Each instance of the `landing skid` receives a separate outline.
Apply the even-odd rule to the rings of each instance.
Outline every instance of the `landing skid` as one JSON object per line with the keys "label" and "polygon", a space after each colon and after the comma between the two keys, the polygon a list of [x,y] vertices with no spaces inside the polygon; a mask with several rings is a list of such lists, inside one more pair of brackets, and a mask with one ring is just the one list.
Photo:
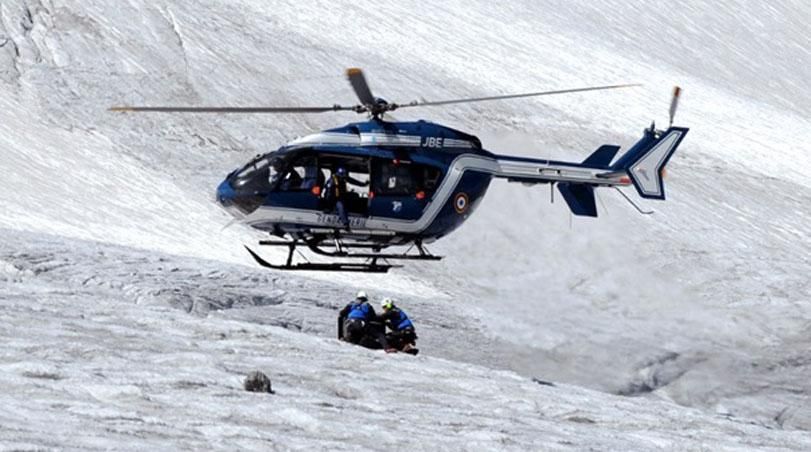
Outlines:
{"label": "landing skid", "polygon": [[372,263],[339,263],[335,262],[331,263],[318,263],[308,262],[292,264],[289,259],[284,265],[275,265],[268,262],[261,257],[248,247],[244,246],[256,262],[260,265],[267,268],[281,270],[300,270],[323,271],[346,271],[376,273],[386,273],[391,268],[403,267],[400,265],[396,265]]}
{"label": "landing skid", "polygon": [[[402,265],[390,264],[388,260],[439,260],[443,257],[430,254],[421,243],[415,241],[414,246],[419,254],[407,254],[410,249],[403,253],[381,253],[380,249],[385,246],[375,243],[354,243],[346,244],[337,239],[327,243],[294,239],[289,241],[275,240],[263,240],[258,243],[262,246],[283,246],[288,248],[288,254],[285,264],[281,265],[272,264],[264,259],[246,245],[246,249],[256,262],[263,267],[280,270],[342,271],[376,273],[385,273],[392,268],[401,268]],[[356,259],[364,259],[364,262],[306,262],[294,263],[293,259],[296,248],[301,245],[305,246],[316,254],[333,258]],[[351,249],[370,249],[370,252],[352,252]]]}

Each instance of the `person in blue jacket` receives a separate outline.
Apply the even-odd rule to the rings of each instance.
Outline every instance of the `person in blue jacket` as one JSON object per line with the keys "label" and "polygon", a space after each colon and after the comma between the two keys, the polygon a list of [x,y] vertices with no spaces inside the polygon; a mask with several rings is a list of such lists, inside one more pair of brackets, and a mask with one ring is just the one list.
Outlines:
{"label": "person in blue jacket", "polygon": [[325,189],[325,198],[327,205],[333,208],[338,216],[344,228],[349,231],[349,221],[347,209],[347,204],[348,200],[347,195],[347,183],[359,186],[365,186],[369,185],[369,181],[361,181],[351,177],[345,167],[338,167],[326,182]]}
{"label": "person in blue jacket", "polygon": [[391,298],[384,298],[381,302],[381,307],[384,313],[378,318],[391,332],[385,335],[386,341],[385,347],[387,351],[392,350],[402,351],[416,355],[418,352],[416,345],[417,334],[416,336],[414,325],[405,312],[396,306]]}
{"label": "person in blue jacket", "polygon": [[383,333],[384,328],[378,320],[378,316],[373,308],[368,302],[368,297],[365,291],[358,292],[354,301],[348,304],[340,311],[338,319],[338,339],[369,348],[379,349],[388,347]]}

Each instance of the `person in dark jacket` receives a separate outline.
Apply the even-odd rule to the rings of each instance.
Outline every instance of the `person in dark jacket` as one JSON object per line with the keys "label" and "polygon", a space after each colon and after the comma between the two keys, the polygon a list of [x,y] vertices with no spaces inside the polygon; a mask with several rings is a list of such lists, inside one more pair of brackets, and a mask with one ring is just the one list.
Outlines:
{"label": "person in dark jacket", "polygon": [[378,318],[390,331],[386,336],[386,340],[387,350],[393,349],[416,355],[419,351],[416,347],[416,341],[417,337],[413,323],[406,314],[405,312],[396,306],[391,298],[384,298],[381,302],[381,307],[384,313]]}
{"label": "person in dark jacket", "polygon": [[328,205],[333,206],[345,229],[349,230],[349,222],[346,207],[347,199],[346,195],[347,191],[347,182],[359,186],[364,186],[369,185],[369,181],[360,181],[349,176],[347,170],[339,166],[326,182],[325,191],[325,198]]}
{"label": "person in dark jacket", "polygon": [[385,348],[387,346],[385,337],[383,333],[384,329],[378,319],[376,312],[368,302],[368,297],[365,291],[358,291],[355,301],[348,304],[340,311],[338,319],[338,338],[351,343],[374,349]]}

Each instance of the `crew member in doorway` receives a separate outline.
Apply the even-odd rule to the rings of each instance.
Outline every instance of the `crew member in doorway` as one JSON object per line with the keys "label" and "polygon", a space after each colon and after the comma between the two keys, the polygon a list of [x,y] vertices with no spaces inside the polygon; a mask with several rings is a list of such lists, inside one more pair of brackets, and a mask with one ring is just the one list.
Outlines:
{"label": "crew member in doorway", "polygon": [[349,230],[349,221],[347,211],[347,182],[359,186],[365,186],[369,185],[369,181],[360,181],[349,176],[347,170],[343,167],[338,167],[331,176],[327,182],[325,188],[326,193],[325,197],[328,205],[333,206],[335,211],[339,217],[345,230]]}

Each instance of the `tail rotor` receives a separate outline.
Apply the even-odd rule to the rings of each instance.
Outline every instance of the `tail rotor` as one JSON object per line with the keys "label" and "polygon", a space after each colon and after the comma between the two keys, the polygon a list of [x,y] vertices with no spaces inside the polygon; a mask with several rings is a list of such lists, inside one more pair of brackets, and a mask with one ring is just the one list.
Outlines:
{"label": "tail rotor", "polygon": [[682,89],[678,86],[674,86],[672,98],[669,111],[669,127],[672,127],[674,120],[675,114],[678,107],[678,102],[680,95]]}

